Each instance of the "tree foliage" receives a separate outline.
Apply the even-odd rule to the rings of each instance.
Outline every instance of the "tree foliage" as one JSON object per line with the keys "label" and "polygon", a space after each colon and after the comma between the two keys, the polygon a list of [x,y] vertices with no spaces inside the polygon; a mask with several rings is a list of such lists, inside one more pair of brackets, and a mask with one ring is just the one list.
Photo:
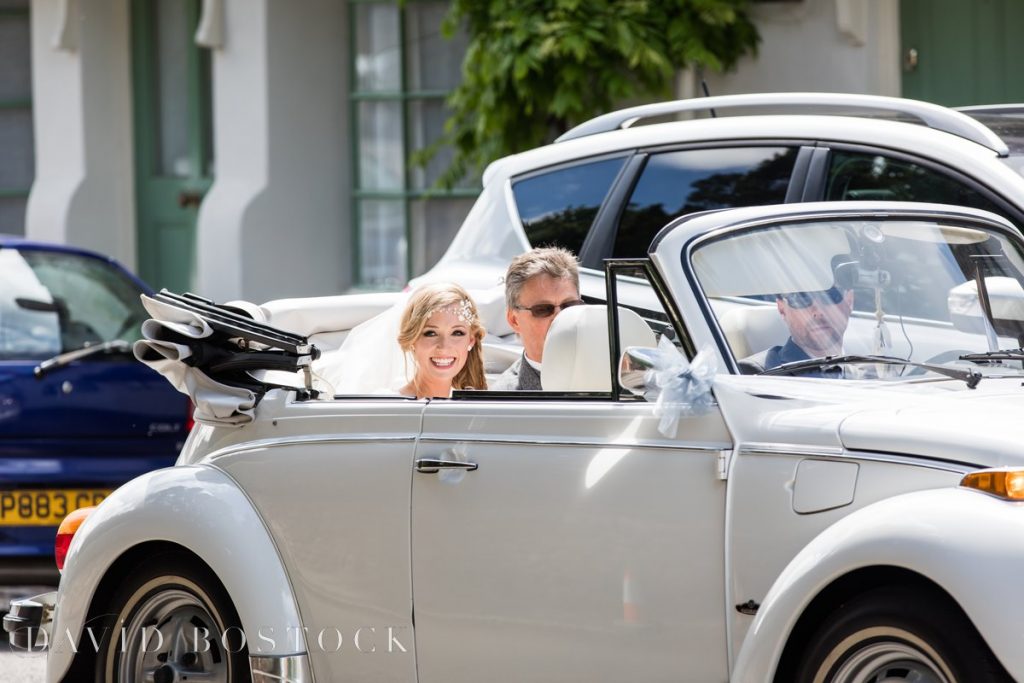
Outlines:
{"label": "tree foliage", "polygon": [[454,148],[453,161],[439,182],[449,187],[469,174],[478,173],[493,159],[547,143],[572,126],[609,110],[624,100],[669,97],[676,71],[689,65],[724,71],[745,54],[756,51],[759,35],[744,11],[750,0],[453,0],[443,28],[450,37],[461,25],[467,28],[470,42],[463,63],[461,85],[448,97],[450,113],[442,139],[417,157],[422,164],[446,144]]}

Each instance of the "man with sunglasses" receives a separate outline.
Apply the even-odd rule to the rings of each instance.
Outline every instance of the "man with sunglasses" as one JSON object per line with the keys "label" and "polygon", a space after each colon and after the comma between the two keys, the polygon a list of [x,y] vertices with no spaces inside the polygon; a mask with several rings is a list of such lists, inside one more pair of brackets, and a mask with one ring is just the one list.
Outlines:
{"label": "man with sunglasses", "polygon": [[778,294],[776,298],[777,309],[788,327],[791,336],[784,345],[775,346],[742,360],[740,364],[743,372],[750,374],[769,369],[790,362],[841,354],[844,334],[847,328],[853,305],[854,291],[834,286],[827,290],[821,291]]}
{"label": "man with sunglasses", "polygon": [[493,390],[541,390],[542,355],[547,332],[555,316],[563,309],[583,303],[579,293],[578,263],[574,255],[564,248],[537,248],[518,256],[510,263],[505,278],[506,316],[510,325],[523,341],[524,353],[489,388]]}

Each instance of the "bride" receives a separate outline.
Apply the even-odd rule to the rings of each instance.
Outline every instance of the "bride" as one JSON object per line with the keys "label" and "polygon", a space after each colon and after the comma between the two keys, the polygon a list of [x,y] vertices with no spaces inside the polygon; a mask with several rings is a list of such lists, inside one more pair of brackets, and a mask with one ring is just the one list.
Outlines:
{"label": "bride", "polygon": [[485,334],[475,303],[462,287],[453,283],[425,285],[412,294],[402,314],[397,341],[409,360],[411,356],[413,371],[412,379],[398,390],[400,394],[420,398],[448,398],[453,389],[486,389],[481,342]]}
{"label": "bride", "polygon": [[[434,396],[449,397],[452,388],[486,388],[481,341],[485,333],[477,303],[463,288],[455,284],[439,283],[424,286],[407,295],[401,295],[396,303],[385,311],[353,328],[339,349],[328,353],[314,364],[314,373],[324,382],[327,395],[400,394],[419,397]],[[504,313],[503,287],[498,294],[485,292]]]}

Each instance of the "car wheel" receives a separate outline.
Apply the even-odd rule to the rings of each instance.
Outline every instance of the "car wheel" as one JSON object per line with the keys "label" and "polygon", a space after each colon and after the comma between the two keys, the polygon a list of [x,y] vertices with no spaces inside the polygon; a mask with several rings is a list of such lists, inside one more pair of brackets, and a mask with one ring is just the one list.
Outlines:
{"label": "car wheel", "polygon": [[801,683],[896,683],[900,681],[919,683],[1005,683],[1011,681],[974,628],[960,611],[950,606],[946,597],[935,592],[901,587],[873,590],[846,603],[832,615],[810,641],[796,679]]}
{"label": "car wheel", "polygon": [[161,554],[145,561],[118,590],[110,603],[108,628],[104,628],[96,663],[96,680],[106,683],[133,683],[137,681],[172,683],[189,680],[224,683],[243,683],[251,680],[247,649],[237,615],[223,587],[210,570],[180,554]]}

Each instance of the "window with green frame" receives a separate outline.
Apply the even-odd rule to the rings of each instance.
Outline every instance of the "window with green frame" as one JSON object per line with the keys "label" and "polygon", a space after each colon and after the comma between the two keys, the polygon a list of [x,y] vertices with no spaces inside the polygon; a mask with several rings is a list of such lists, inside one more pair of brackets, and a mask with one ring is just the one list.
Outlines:
{"label": "window with green frame", "polygon": [[401,289],[410,278],[427,270],[443,254],[480,190],[476,178],[448,191],[432,187],[452,156],[449,151],[440,153],[425,168],[409,164],[410,155],[438,139],[448,115],[445,98],[461,79],[461,65],[467,42],[464,36],[445,39],[440,28],[449,3],[432,0],[350,0],[351,102],[353,173],[354,274],[358,286],[373,289]]}
{"label": "window with green frame", "polygon": [[34,145],[31,92],[31,65],[29,0],[0,0],[0,150],[4,150],[0,158],[0,233],[23,235],[25,231],[25,210],[29,193],[34,177]]}

